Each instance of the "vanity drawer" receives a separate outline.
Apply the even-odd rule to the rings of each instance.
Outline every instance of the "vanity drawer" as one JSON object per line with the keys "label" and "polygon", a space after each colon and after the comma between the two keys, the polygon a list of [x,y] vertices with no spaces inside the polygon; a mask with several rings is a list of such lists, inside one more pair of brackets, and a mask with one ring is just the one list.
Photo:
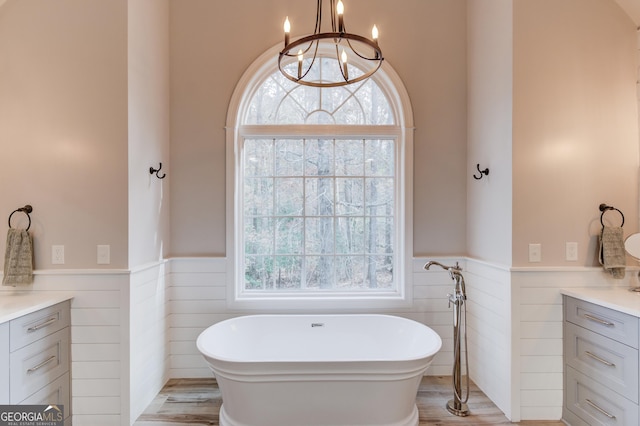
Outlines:
{"label": "vanity drawer", "polygon": [[65,374],[20,402],[18,403],[21,405],[62,405],[64,408],[64,417],[67,418],[70,412],[70,384],[69,373],[65,373]]}
{"label": "vanity drawer", "polygon": [[638,364],[639,360],[638,350],[605,337],[601,335],[567,322],[565,322],[564,335],[564,342],[565,362],[572,367],[613,390],[623,395],[634,402],[638,403]]}
{"label": "vanity drawer", "polygon": [[69,371],[69,329],[65,328],[10,354],[11,369],[10,374],[11,404],[16,404]]}
{"label": "vanity drawer", "polygon": [[[566,367],[566,408],[584,422],[583,424],[593,426],[602,425],[637,426],[639,421],[638,406],[625,398],[612,392],[607,388],[570,367]],[[578,426],[580,422],[571,422],[572,426]]]}
{"label": "vanity drawer", "polygon": [[11,321],[10,324],[10,351],[13,352],[50,334],[69,326],[70,322],[70,311],[69,302],[67,301],[37,311]]}
{"label": "vanity drawer", "polygon": [[570,322],[637,349],[638,347],[638,318],[627,314],[567,296],[565,306],[565,319]]}

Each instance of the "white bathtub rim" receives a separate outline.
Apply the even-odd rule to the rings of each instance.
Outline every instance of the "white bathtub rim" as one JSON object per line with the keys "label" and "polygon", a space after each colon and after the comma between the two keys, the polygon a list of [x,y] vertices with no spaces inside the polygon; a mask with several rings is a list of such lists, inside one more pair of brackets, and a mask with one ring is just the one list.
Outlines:
{"label": "white bathtub rim", "polygon": [[[252,363],[272,363],[276,364],[285,362],[298,363],[346,363],[355,362],[359,363],[366,362],[401,362],[424,361],[431,360],[442,348],[442,340],[438,333],[428,326],[415,320],[393,315],[385,314],[265,314],[249,314],[227,319],[216,323],[208,327],[199,334],[196,341],[197,348],[211,366],[211,360],[219,362],[243,364],[248,365]],[[250,359],[240,360],[214,353],[210,348],[205,340],[210,330],[227,326],[236,321],[240,321],[251,318],[256,319],[278,317],[289,317],[306,318],[314,322],[320,322],[329,318],[344,317],[365,317],[388,318],[397,321],[408,323],[423,330],[433,339],[433,343],[425,352],[411,356],[400,358],[370,358],[365,360],[359,359],[312,359],[300,361],[296,359]]]}

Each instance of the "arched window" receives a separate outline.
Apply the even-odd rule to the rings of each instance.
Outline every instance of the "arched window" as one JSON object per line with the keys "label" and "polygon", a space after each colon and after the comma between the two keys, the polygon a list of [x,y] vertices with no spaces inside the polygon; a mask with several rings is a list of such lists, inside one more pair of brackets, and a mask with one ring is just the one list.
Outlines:
{"label": "arched window", "polygon": [[[330,88],[319,88],[299,85],[281,76],[275,60],[277,53],[272,49],[256,61],[246,72],[237,87],[230,105],[227,123],[228,211],[227,244],[230,306],[258,308],[389,307],[410,303],[411,249],[411,175],[412,132],[410,106],[402,84],[390,67],[384,66],[371,78],[356,84]],[[318,79],[335,67],[330,56],[319,60]],[[358,72],[358,62],[350,63],[350,74]]]}

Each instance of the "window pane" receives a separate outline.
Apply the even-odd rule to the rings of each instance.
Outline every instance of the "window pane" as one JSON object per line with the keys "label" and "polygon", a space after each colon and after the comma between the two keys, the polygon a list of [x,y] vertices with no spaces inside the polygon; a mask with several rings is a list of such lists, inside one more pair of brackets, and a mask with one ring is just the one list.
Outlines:
{"label": "window pane", "polygon": [[378,85],[370,79],[368,79],[359,90],[357,94],[358,99],[363,103],[363,110],[367,116],[365,119],[367,123],[378,125],[389,125],[394,124],[394,116],[386,97]]}
{"label": "window pane", "polygon": [[269,254],[273,252],[273,235],[274,231],[273,226],[273,220],[269,218],[264,218],[254,217],[245,219],[245,254]]}
{"label": "window pane", "polygon": [[365,153],[366,175],[371,176],[394,176],[394,143],[390,140],[371,140],[366,142],[365,147]]}
{"label": "window pane", "polygon": [[333,174],[333,164],[333,142],[329,140],[308,140],[305,144],[305,154],[306,158],[305,165],[305,174],[308,176],[312,175],[327,176]]}
{"label": "window pane", "polygon": [[333,188],[334,180],[329,178],[308,178],[306,181],[305,195],[306,199],[305,206],[305,214],[309,216],[324,216],[333,215],[334,211],[333,207],[334,203]]}
{"label": "window pane", "polygon": [[301,285],[302,257],[298,256],[276,256],[275,261],[275,271],[274,276],[276,284],[276,288],[285,290],[300,289]]}
{"label": "window pane", "polygon": [[[302,254],[303,237],[303,219],[287,217],[288,218],[280,218],[276,221],[275,240],[276,253],[281,254]],[[270,237],[273,242],[273,233]]]}
{"label": "window pane", "polygon": [[364,288],[364,280],[365,276],[364,271],[364,266],[365,256],[336,256],[335,260],[336,266],[336,270],[337,288],[347,290],[361,289]]}
{"label": "window pane", "polygon": [[273,171],[273,140],[245,140],[244,155],[244,162],[245,176],[270,176]]}
{"label": "window pane", "polygon": [[306,288],[311,289],[333,289],[335,280],[334,277],[334,260],[333,256],[306,256]]}
{"label": "window pane", "polygon": [[279,176],[302,176],[303,172],[303,140],[278,140],[275,147],[276,175]]}
{"label": "window pane", "polygon": [[346,125],[354,125],[359,124],[365,122],[365,115],[362,109],[362,105],[359,100],[353,97],[349,97],[345,102],[341,104],[334,114],[335,120],[337,124]]}
{"label": "window pane", "polygon": [[350,215],[363,215],[364,209],[364,178],[336,178],[336,214],[341,216]]}
{"label": "window pane", "polygon": [[296,86],[291,90],[290,95],[291,100],[297,105],[297,109],[305,112],[315,111],[319,109],[320,92],[320,88],[304,86],[300,85]]}
{"label": "window pane", "polygon": [[353,254],[364,253],[364,218],[360,217],[338,217],[336,220],[336,253],[341,254]]}
{"label": "window pane", "polygon": [[335,174],[338,176],[364,176],[364,162],[363,149],[364,141],[360,140],[338,140],[335,144],[336,167]]}
{"label": "window pane", "polygon": [[273,180],[269,178],[246,178],[244,182],[244,216],[269,215],[273,214]]}
{"label": "window pane", "polygon": [[245,289],[249,290],[254,289],[273,289],[273,258],[264,256],[245,256]]}
{"label": "window pane", "polygon": [[275,178],[276,192],[276,215],[303,215],[303,178]]}
{"label": "window pane", "polygon": [[389,254],[393,253],[393,239],[391,238],[393,230],[393,218],[389,217],[370,217],[365,219],[365,234],[366,252],[372,254]]}
{"label": "window pane", "polygon": [[390,288],[393,284],[393,267],[392,258],[389,256],[368,256],[366,262],[366,268],[367,266],[365,285],[370,288]]}
{"label": "window pane", "polygon": [[394,182],[392,178],[373,178],[369,179],[366,179],[366,183],[365,203],[367,207],[367,213],[372,216],[380,216],[391,215],[393,214]]}
{"label": "window pane", "polygon": [[332,254],[334,250],[333,218],[307,218],[305,221],[305,252],[308,254]]}

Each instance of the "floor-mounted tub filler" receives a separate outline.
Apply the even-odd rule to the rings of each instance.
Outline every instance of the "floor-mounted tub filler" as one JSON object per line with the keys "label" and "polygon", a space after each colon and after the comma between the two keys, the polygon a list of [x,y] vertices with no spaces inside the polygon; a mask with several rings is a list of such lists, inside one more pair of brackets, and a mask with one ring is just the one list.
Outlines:
{"label": "floor-mounted tub filler", "polygon": [[[430,261],[423,268],[429,270],[431,266],[436,265],[448,271],[452,280],[454,281],[454,292],[448,295],[449,307],[453,306],[453,311],[454,315],[453,324],[454,358],[452,376],[454,395],[453,399],[448,401],[446,407],[449,412],[455,415],[463,417],[469,416],[470,412],[467,404],[470,386],[469,385],[468,358],[466,332],[466,294],[464,278],[462,274],[462,270],[457,261],[455,266],[447,266],[435,261]],[[466,369],[465,378],[466,376],[466,391],[463,396],[462,383],[462,358],[463,352],[465,357],[464,365]]]}
{"label": "floor-mounted tub filler", "polygon": [[416,400],[417,391],[422,377],[442,345],[441,338],[429,327],[408,319],[387,315],[249,315],[223,321],[207,328],[197,339],[197,346],[215,375],[222,394],[223,403],[220,412],[220,426],[357,426],[417,426],[419,422]]}

